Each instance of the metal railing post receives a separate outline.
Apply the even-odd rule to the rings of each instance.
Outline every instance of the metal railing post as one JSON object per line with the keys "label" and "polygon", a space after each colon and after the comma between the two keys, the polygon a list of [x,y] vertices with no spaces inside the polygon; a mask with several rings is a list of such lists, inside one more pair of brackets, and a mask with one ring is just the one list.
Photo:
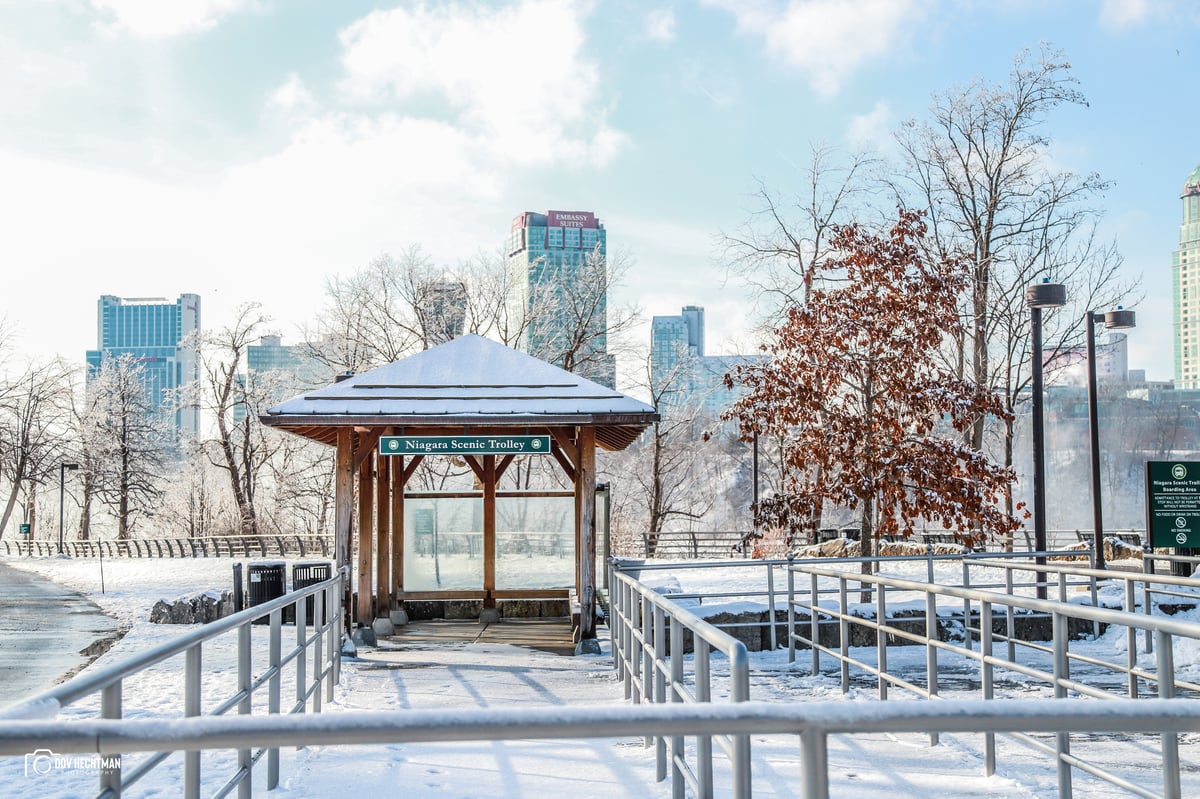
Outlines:
{"label": "metal railing post", "polygon": [[[678,688],[683,682],[683,626],[673,616],[669,621],[669,639],[670,689],[666,701],[677,703],[682,701]],[[684,739],[682,735],[672,736],[669,749],[671,763],[672,799],[684,799],[686,786],[680,762],[685,753]],[[711,796],[711,788],[707,794],[702,784],[699,794],[703,796]],[[699,762],[702,747],[697,747],[697,758]]]}
{"label": "metal railing post", "polygon": [[841,690],[843,694],[848,694],[850,686],[849,659],[849,623],[847,614],[848,610],[848,580],[844,575],[839,578],[839,636],[840,674]]}
{"label": "metal railing post", "polygon": [[825,731],[810,725],[800,733],[801,744],[802,774],[805,786],[804,791],[804,799],[829,799],[827,737]]}
{"label": "metal railing post", "polygon": [[[1154,634],[1158,639],[1156,661],[1157,668],[1158,696],[1163,699],[1171,699],[1176,697],[1175,673],[1172,640],[1170,634],[1158,629]],[[1178,742],[1177,733],[1162,733],[1162,758],[1164,799],[1182,799]]]}
{"label": "metal railing post", "polygon": [[795,586],[794,573],[792,569],[791,555],[789,554],[787,569],[787,626],[788,648],[788,663],[795,663]]}
{"label": "metal railing post", "polygon": [[888,699],[888,680],[884,678],[887,673],[886,592],[883,585],[876,585],[876,616],[877,661],[878,671],[877,683],[878,699],[883,700]]}
{"label": "metal railing post", "polygon": [[[101,719],[119,719],[123,717],[122,698],[122,682],[118,680],[101,689]],[[113,799],[120,799],[122,790],[122,767],[119,754],[115,762],[115,767],[111,767],[107,764],[102,764],[99,776],[99,787],[102,794],[109,790]]]}
{"label": "metal railing post", "polygon": [[[972,650],[971,603],[970,598],[964,597],[963,602],[963,621],[964,643],[966,650]],[[962,587],[966,589],[970,589],[970,582],[969,563],[965,557],[961,562],[962,574]]]}
{"label": "metal railing post", "polygon": [[[295,685],[297,712],[305,714],[307,707],[307,688],[308,626],[307,609],[308,599],[296,602],[295,611],[296,647],[300,650],[295,660]],[[320,618],[316,611],[319,607],[314,597],[314,618]],[[314,630],[320,629],[314,624]],[[321,672],[317,671],[316,676]]]}
{"label": "metal railing post", "polygon": [[[1008,661],[1016,663],[1015,618],[1013,604],[1009,601],[1006,605],[1006,636]],[[1014,595],[1013,570],[1010,565],[1005,563],[1005,587],[1006,593],[1011,599]]]}
{"label": "metal railing post", "polygon": [[[1067,619],[1062,613],[1055,611],[1052,615],[1052,628],[1054,640],[1053,661],[1054,694],[1056,698],[1065,698],[1067,694],[1066,680],[1069,679],[1069,665],[1068,626]],[[1072,779],[1071,768],[1065,756],[1070,754],[1069,732],[1057,732],[1056,737],[1058,796],[1068,799],[1072,796]]]}
{"label": "metal railing post", "polygon": [[[661,607],[654,605],[652,610],[653,628],[653,683],[651,701],[657,704],[667,703],[666,684],[668,664],[666,660],[665,615]],[[657,770],[657,778],[660,782],[667,777],[667,741],[662,735],[655,738]]]}
{"label": "metal railing post", "polygon": [[[993,654],[992,602],[980,601],[980,654],[982,699],[991,701],[994,697],[994,672],[990,659]],[[996,768],[996,744],[995,733],[988,731],[985,735],[984,772],[986,776],[994,776]]]}
{"label": "metal railing post", "polygon": [[[1126,626],[1127,631],[1126,640],[1126,664],[1128,683],[1128,696],[1134,699],[1138,698],[1139,693],[1137,676],[1133,673],[1137,663],[1137,630],[1131,623]],[[1136,613],[1135,602],[1135,589],[1133,580],[1126,580],[1125,585],[1125,609],[1127,613],[1132,614]],[[1146,635],[1150,636],[1150,631],[1146,630]]]}
{"label": "metal railing post", "polygon": [[820,631],[818,627],[820,623],[818,609],[819,588],[817,575],[813,574],[810,577],[810,637],[811,671],[812,677],[820,674],[820,652],[818,648]]}
{"label": "metal railing post", "polygon": [[[698,637],[694,637],[695,693],[698,703],[707,703],[711,701],[711,674],[708,642]],[[708,796],[714,792],[712,750],[712,735],[698,736],[696,745],[697,759],[697,777],[702,787],[707,786]],[[704,651],[703,657],[699,656],[702,647]]]}
{"label": "metal railing post", "polygon": [[[279,715],[281,707],[281,692],[282,634],[281,626],[282,620],[282,609],[277,608],[270,613],[269,622],[270,626],[269,639],[269,668],[273,671],[268,681],[268,712],[273,715]],[[267,790],[274,790],[279,784],[279,747],[270,747],[267,751]],[[303,600],[293,604],[303,604]]]}
{"label": "metal railing post", "polygon": [[[925,620],[926,634],[925,646],[926,650],[927,690],[930,698],[937,697],[939,688],[938,677],[938,663],[937,648],[933,643],[938,640],[938,622],[936,612],[936,596],[932,593],[926,593],[926,616]],[[930,742],[931,746],[939,744],[939,734],[934,730],[930,735]]]}
{"label": "metal railing post", "polygon": [[777,632],[776,628],[777,620],[773,572],[774,574],[774,566],[770,564],[766,564],[767,574],[768,597],[770,628],[770,636],[769,638],[772,652],[777,648]]}
{"label": "metal railing post", "polygon": [[[239,715],[249,715],[253,712],[251,694],[253,677],[252,673],[251,642],[251,623],[246,621],[238,629],[238,688],[241,698],[237,706]],[[237,762],[239,775],[238,792],[239,799],[250,799],[252,792],[252,771],[253,761],[250,749],[238,749],[237,754]]]}
{"label": "metal railing post", "polygon": [[[185,658],[184,695],[184,716],[189,717],[199,716],[201,712],[201,689],[202,655],[201,644],[197,644],[186,651]],[[197,750],[188,750],[184,756],[184,799],[200,799],[200,780],[201,752]]]}

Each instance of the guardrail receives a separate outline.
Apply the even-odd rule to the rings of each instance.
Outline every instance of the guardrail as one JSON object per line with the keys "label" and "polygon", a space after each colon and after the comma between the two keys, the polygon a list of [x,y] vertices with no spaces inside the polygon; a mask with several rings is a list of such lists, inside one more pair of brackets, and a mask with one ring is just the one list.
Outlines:
{"label": "guardrail", "polygon": [[[1141,696],[1140,680],[1160,698],[1174,698],[1178,691],[1200,692],[1200,684],[1178,679],[1174,667],[1174,649],[1177,638],[1200,644],[1200,624],[1137,613],[1027,597],[976,588],[947,586],[890,576],[853,573],[818,564],[796,562],[788,569],[788,660],[794,662],[798,645],[811,649],[811,674],[819,675],[822,655],[830,656],[839,666],[842,692],[849,692],[851,669],[875,678],[879,700],[886,700],[891,686],[925,699],[939,698],[939,653],[946,653],[978,663],[982,699],[993,700],[996,675],[1001,670],[1048,686],[1056,699],[1073,694],[1110,701],[1115,694],[1071,676],[1073,665],[1120,676],[1130,700]],[[1158,795],[1128,781],[1107,767],[1071,755],[1069,734],[1059,733],[1053,746],[1024,734],[1013,736],[1036,751],[1053,755],[1057,764],[1059,797],[1072,796],[1072,769],[1078,769],[1134,794],[1150,798]],[[1072,651],[1072,640],[1083,635],[1097,636],[1102,628],[1113,626],[1126,629],[1125,663],[1108,662],[1095,653]],[[888,667],[889,648],[903,641],[925,647],[924,685],[918,683],[919,676],[892,674]],[[1166,778],[1163,796],[1180,797],[1177,736],[1164,732],[1160,748],[1161,768]],[[939,627],[938,598],[962,605],[961,635],[958,642]],[[888,596],[899,592],[925,597],[922,615],[908,613],[904,619],[888,615]],[[852,653],[853,627],[874,635],[875,663],[871,664]],[[1017,619],[1049,618],[1048,636],[1018,634]],[[1138,663],[1136,641],[1140,631],[1157,654],[1154,669]],[[984,752],[985,774],[993,775],[996,765],[995,731],[985,733]],[[1050,571],[1052,566],[1033,563],[1022,566],[1031,571]],[[807,578],[808,591],[796,591],[796,579]],[[851,604],[850,594],[865,595],[863,603]],[[1102,571],[1102,577],[1122,578],[1123,573]],[[836,626],[836,642],[822,632]],[[1067,568],[1059,567],[1060,581],[1066,577]],[[837,597],[833,603],[821,599],[831,594]],[[1187,582],[1175,577],[1171,582],[1181,584]]]}
{"label": "guardrail", "polygon": [[[69,754],[157,751],[167,739],[176,750],[241,749],[267,743],[274,746],[341,745],[553,739],[612,738],[649,735],[662,738],[791,734],[799,737],[800,767],[798,794],[808,799],[829,799],[828,737],[832,735],[947,733],[1101,734],[1140,730],[1165,736],[1200,732],[1200,702],[1172,699],[1158,701],[1117,700],[1107,703],[1012,700],[1002,704],[977,700],[928,703],[906,702],[875,705],[842,702],[782,703],[748,702],[708,707],[667,705],[500,708],[326,714],[319,719],[267,717],[196,718],[164,724],[160,721],[97,721],[73,723],[13,722],[0,725],[0,756],[19,756],[34,746]],[[1164,762],[1160,773],[1164,786],[1178,783],[1178,771],[1169,772]]]}
{"label": "guardrail", "polygon": [[[232,719],[217,718],[236,708],[238,716],[249,717],[255,692],[266,686],[268,714],[275,716],[283,712],[282,679],[285,667],[294,669],[295,701],[285,714],[321,713],[323,685],[325,702],[331,701],[340,670],[340,599],[349,578],[345,569],[331,578],[216,621],[108,667],[84,673],[59,686],[0,712],[0,739],[4,740],[2,754],[19,754],[12,748],[23,746],[26,754],[52,740],[64,751],[95,751],[102,743],[92,735],[89,748],[79,750],[80,731],[91,725],[112,728],[114,739],[130,745],[105,748],[105,754],[116,755],[128,752],[154,752],[129,772],[117,757],[116,765],[101,769],[98,796],[118,799],[124,791],[177,751],[184,751],[183,794],[187,799],[199,799],[201,776],[200,750],[217,747],[182,742],[172,731],[185,720],[217,726]],[[182,719],[143,721],[124,720],[123,685],[148,668],[181,654],[184,658]],[[209,698],[219,703],[202,716],[202,658],[205,645],[228,633],[237,633],[236,690],[231,696]],[[241,740],[237,745],[236,771],[213,796],[224,797],[237,787],[239,797],[250,797],[252,768],[266,753],[268,790],[278,786],[280,742],[265,738]],[[56,714],[63,708],[98,695],[100,721],[27,721]],[[264,617],[269,621],[267,663],[255,666],[251,642],[251,624]],[[284,653],[282,623],[285,608],[292,608],[295,615],[295,645]],[[140,724],[172,729],[134,745],[127,732]],[[308,622],[307,597],[314,597],[314,609],[325,609]]]}
{"label": "guardrail", "polygon": [[[303,557],[318,554],[327,558],[332,548],[332,536],[325,536],[293,534],[283,535],[264,534],[251,536],[214,536],[194,538],[158,538],[142,539],[67,541],[63,543],[62,553],[74,557],[135,557],[139,558],[162,557],[176,558],[217,557],[259,557],[296,555]],[[57,542],[48,540],[0,540],[5,555],[50,557],[59,554]]]}
{"label": "guardrail", "polygon": [[[749,700],[749,675],[748,654],[744,644],[628,575],[614,569],[610,575],[610,610],[609,623],[615,669],[624,689],[625,698],[636,704],[711,704],[714,700],[713,651],[725,654],[729,661],[729,675],[726,690],[728,701],[738,704]],[[746,799],[751,796],[750,745],[749,734],[714,734],[710,729],[695,732],[695,765],[688,764],[683,734],[653,736],[656,752],[656,779],[665,780],[669,763],[674,797],[684,797],[685,787],[701,799],[711,799],[714,793],[712,753],[715,741],[732,764],[732,797]],[[685,631],[690,635],[693,649],[691,687],[685,678]]]}

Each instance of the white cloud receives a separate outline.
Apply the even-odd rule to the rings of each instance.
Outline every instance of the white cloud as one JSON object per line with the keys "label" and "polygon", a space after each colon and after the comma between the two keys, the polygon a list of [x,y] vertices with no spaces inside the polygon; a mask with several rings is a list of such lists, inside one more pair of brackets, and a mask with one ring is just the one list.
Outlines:
{"label": "white cloud", "polygon": [[668,8],[650,10],[645,16],[645,28],[647,36],[653,40],[663,42],[672,41],[675,37],[676,18],[673,10]]}
{"label": "white cloud", "polygon": [[311,112],[316,106],[315,99],[297,74],[293,73],[269,96],[267,103],[268,110],[276,111],[286,114]]}
{"label": "white cloud", "polygon": [[824,96],[835,96],[849,75],[872,59],[886,55],[909,30],[919,23],[923,5],[917,0],[788,0],[785,7],[771,0],[704,0],[710,5],[722,8],[734,15],[740,31],[762,37],[769,53],[774,57],[807,73],[813,90]]}
{"label": "white cloud", "polygon": [[92,5],[100,12],[114,29],[142,38],[165,38],[208,30],[215,26],[221,18],[237,12],[248,6],[252,0],[91,0]]}
{"label": "white cloud", "polygon": [[1100,21],[1103,26],[1112,29],[1121,29],[1141,23],[1146,19],[1150,12],[1150,3],[1146,0],[1104,0],[1100,12]]}
{"label": "white cloud", "polygon": [[455,3],[377,11],[343,30],[345,89],[351,100],[372,103],[417,103],[431,100],[448,105],[458,124],[482,135],[498,156],[528,165],[543,165],[561,161],[594,160],[602,163],[620,149],[625,135],[609,127],[599,100],[599,69],[582,54],[585,37],[583,22],[591,7],[552,0],[528,0],[510,8]]}
{"label": "white cloud", "polygon": [[879,152],[887,151],[893,143],[891,132],[894,126],[893,115],[889,104],[883,100],[878,100],[870,112],[852,117],[846,133],[846,140],[854,148],[869,149]]}

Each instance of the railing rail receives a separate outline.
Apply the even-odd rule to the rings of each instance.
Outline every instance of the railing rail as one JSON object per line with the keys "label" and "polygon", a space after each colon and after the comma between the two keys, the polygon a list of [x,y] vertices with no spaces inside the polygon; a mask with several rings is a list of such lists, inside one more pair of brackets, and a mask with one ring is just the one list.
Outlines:
{"label": "railing rail", "polygon": [[[124,719],[123,686],[147,668],[181,655],[185,657],[183,717],[142,723],[171,726],[200,715],[202,704],[202,665],[204,645],[230,632],[237,635],[237,691],[230,696],[209,698],[218,703],[204,719],[211,721],[234,709],[240,717],[252,714],[254,693],[265,687],[269,714],[283,713],[282,678],[284,667],[295,665],[295,701],[285,713],[321,712],[323,686],[325,702],[331,701],[340,670],[340,600],[349,575],[342,569],[331,578],[210,623],[109,666],[88,671],[59,686],[0,711],[0,738],[6,738],[12,729],[60,730],[65,743],[89,723],[113,726],[117,730],[133,729],[138,722]],[[98,797],[120,798],[123,789],[133,785],[174,752],[185,751],[183,793],[187,799],[199,798],[201,766],[198,750],[211,747],[181,746],[173,734],[167,747],[161,735],[154,747],[107,750],[108,755],[144,750],[156,753],[126,773],[120,765],[101,769]],[[253,764],[266,754],[268,790],[275,788],[279,779],[279,747],[267,740],[238,746],[237,770],[214,796],[226,796],[236,787],[239,797],[250,797]],[[100,698],[100,721],[27,721],[54,716],[62,709],[94,695]],[[267,663],[255,666],[251,642],[251,624],[265,617],[269,622]],[[282,616],[287,607],[295,614],[295,645],[284,652]],[[308,620],[307,598],[314,597],[314,619]],[[38,748],[27,744],[26,752]]]}
{"label": "railing rail", "polygon": [[[167,739],[175,751],[266,746],[345,745],[545,739],[613,738],[649,735],[661,738],[784,734],[799,737],[801,770],[799,792],[806,799],[829,799],[828,737],[832,735],[883,733],[1017,733],[1032,734],[1119,733],[1134,730],[1165,735],[1200,732],[1200,702],[1176,699],[1147,701],[1117,700],[1108,703],[1052,702],[1016,699],[1002,704],[978,700],[888,703],[881,706],[841,702],[785,703],[745,702],[711,707],[662,705],[501,708],[326,714],[321,717],[246,716],[222,718],[194,718],[172,722],[145,720],[70,722],[13,722],[0,724],[0,756],[19,756],[37,746],[65,753],[157,752]],[[1164,762],[1159,772],[1164,785],[1179,781]]]}
{"label": "railing rail", "polygon": [[[305,534],[263,534],[259,535],[233,535],[194,537],[175,537],[115,540],[107,539],[73,540],[63,542],[62,554],[74,557],[192,558],[199,557],[224,557],[315,556],[328,557],[332,549],[332,536]],[[49,557],[59,554],[58,542],[46,539],[22,540],[0,539],[0,546],[5,556]]]}
{"label": "railing rail", "polygon": [[[740,703],[749,700],[749,661],[745,645],[629,575],[613,569],[610,574],[610,627],[614,664],[626,698],[634,704],[710,704],[720,697],[714,695],[713,652],[724,653],[729,665],[727,692],[729,702]],[[683,735],[654,735],[658,781],[666,779],[669,764],[673,795],[682,799],[686,790],[703,799],[711,799],[714,793],[712,755],[714,742],[724,751],[732,766],[732,796],[736,799],[749,799],[751,790],[749,734],[727,735],[704,733],[696,735],[694,766],[687,761]],[[685,631],[690,634],[694,653],[690,686],[685,676]]]}

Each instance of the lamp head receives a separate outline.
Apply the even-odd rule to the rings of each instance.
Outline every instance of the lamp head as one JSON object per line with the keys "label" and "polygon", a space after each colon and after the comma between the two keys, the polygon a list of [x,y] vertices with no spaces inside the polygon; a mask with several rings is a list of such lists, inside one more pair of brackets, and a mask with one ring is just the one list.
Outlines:
{"label": "lamp head", "polygon": [[63,469],[73,471],[79,469],[80,465],[77,463],[62,463],[61,465]]}
{"label": "lamp head", "polygon": [[1107,330],[1118,330],[1134,328],[1136,325],[1136,316],[1134,311],[1123,309],[1120,305],[1116,309],[1105,312],[1104,317],[1104,323]]}
{"label": "lamp head", "polygon": [[1066,290],[1064,285],[1051,283],[1047,278],[1026,288],[1026,302],[1028,307],[1041,309],[1063,307],[1066,303]]}

